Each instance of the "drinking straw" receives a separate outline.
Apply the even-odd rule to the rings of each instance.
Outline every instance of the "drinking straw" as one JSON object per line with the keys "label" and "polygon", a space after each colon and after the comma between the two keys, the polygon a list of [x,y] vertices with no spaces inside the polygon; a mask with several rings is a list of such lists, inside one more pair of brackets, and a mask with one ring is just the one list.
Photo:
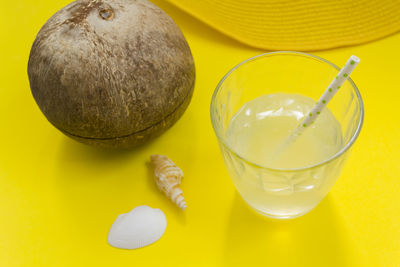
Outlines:
{"label": "drinking straw", "polygon": [[304,119],[290,135],[285,140],[275,154],[275,159],[292,143],[316,120],[322,111],[329,102],[333,97],[340,89],[343,84],[348,78],[357,65],[359,64],[360,60],[357,56],[352,55],[348,60],[343,68],[339,72],[333,80],[319,99],[315,106],[311,110]]}

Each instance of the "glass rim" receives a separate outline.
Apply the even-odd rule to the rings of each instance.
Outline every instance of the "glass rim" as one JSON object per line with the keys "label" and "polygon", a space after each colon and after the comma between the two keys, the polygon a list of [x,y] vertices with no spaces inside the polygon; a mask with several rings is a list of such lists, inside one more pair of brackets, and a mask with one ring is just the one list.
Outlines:
{"label": "glass rim", "polygon": [[222,138],[218,129],[217,130],[216,121],[214,117],[213,110],[215,110],[215,103],[216,97],[222,85],[229,76],[237,69],[243,65],[250,62],[263,57],[281,54],[288,54],[302,56],[315,59],[322,62],[326,63],[335,69],[339,71],[340,69],[338,66],[327,60],[317,56],[310,54],[302,52],[292,51],[276,51],[274,52],[264,53],[249,58],[243,61],[236,65],[227,72],[219,82],[216,87],[213,94],[210,106],[210,113],[212,125],[217,137],[227,149],[237,157],[250,165],[260,168],[269,170],[273,171],[288,172],[292,172],[303,171],[315,168],[326,164],[343,155],[346,151],[350,149],[359,135],[363,124],[364,118],[364,106],[362,98],[357,86],[351,78],[352,77],[348,77],[348,80],[352,86],[356,94],[360,107],[360,120],[357,126],[356,130],[348,142],[337,152],[333,155],[324,160],[311,165],[306,166],[297,168],[274,168],[266,166],[261,165],[253,162],[245,158],[231,148],[226,142],[225,138]]}

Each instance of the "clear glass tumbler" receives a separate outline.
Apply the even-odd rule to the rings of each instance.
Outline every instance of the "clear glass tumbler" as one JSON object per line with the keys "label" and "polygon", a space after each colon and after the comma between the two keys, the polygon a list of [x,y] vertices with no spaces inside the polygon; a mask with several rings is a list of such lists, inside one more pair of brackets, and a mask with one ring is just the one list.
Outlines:
{"label": "clear glass tumbler", "polygon": [[327,106],[341,125],[343,140],[343,144],[340,150],[331,157],[311,166],[304,166],[300,168],[274,169],[254,163],[237,153],[227,142],[226,135],[231,119],[244,104],[262,95],[277,93],[292,93],[301,94],[317,100],[336,75],[339,69],[336,65],[316,56],[298,52],[274,52],[256,56],[237,65],[223,77],[214,92],[211,104],[211,119],[229,173],[238,192],[248,204],[258,212],[266,216],[276,218],[294,218],[302,215],[313,209],[327,194],[334,184],[341,171],[345,160],[362,127],[364,112],[362,98],[356,86],[352,80],[348,79]]}

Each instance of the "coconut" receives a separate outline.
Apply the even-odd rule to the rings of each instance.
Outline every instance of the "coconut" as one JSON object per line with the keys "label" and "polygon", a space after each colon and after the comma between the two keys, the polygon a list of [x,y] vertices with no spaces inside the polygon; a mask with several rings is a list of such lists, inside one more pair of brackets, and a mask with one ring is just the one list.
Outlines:
{"label": "coconut", "polygon": [[28,73],[32,94],[42,112],[54,126],[68,136],[83,143],[99,146],[123,148],[137,146],[161,134],[175,123],[182,115],[190,102],[193,91],[195,76],[194,62],[187,42],[178,27],[170,17],[155,5],[145,0],[78,0],[66,6],[52,16],[39,31],[31,50],[28,65]]}

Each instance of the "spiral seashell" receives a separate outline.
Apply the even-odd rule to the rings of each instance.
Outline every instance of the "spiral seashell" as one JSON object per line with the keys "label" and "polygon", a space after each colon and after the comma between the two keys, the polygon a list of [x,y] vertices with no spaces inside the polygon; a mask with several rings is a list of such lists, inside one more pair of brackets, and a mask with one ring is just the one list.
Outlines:
{"label": "spiral seashell", "polygon": [[166,156],[162,155],[151,155],[151,161],[154,168],[155,178],[156,183],[159,189],[179,207],[183,210],[187,209],[186,208],[186,203],[182,194],[183,193],[179,186],[184,175],[180,168]]}

